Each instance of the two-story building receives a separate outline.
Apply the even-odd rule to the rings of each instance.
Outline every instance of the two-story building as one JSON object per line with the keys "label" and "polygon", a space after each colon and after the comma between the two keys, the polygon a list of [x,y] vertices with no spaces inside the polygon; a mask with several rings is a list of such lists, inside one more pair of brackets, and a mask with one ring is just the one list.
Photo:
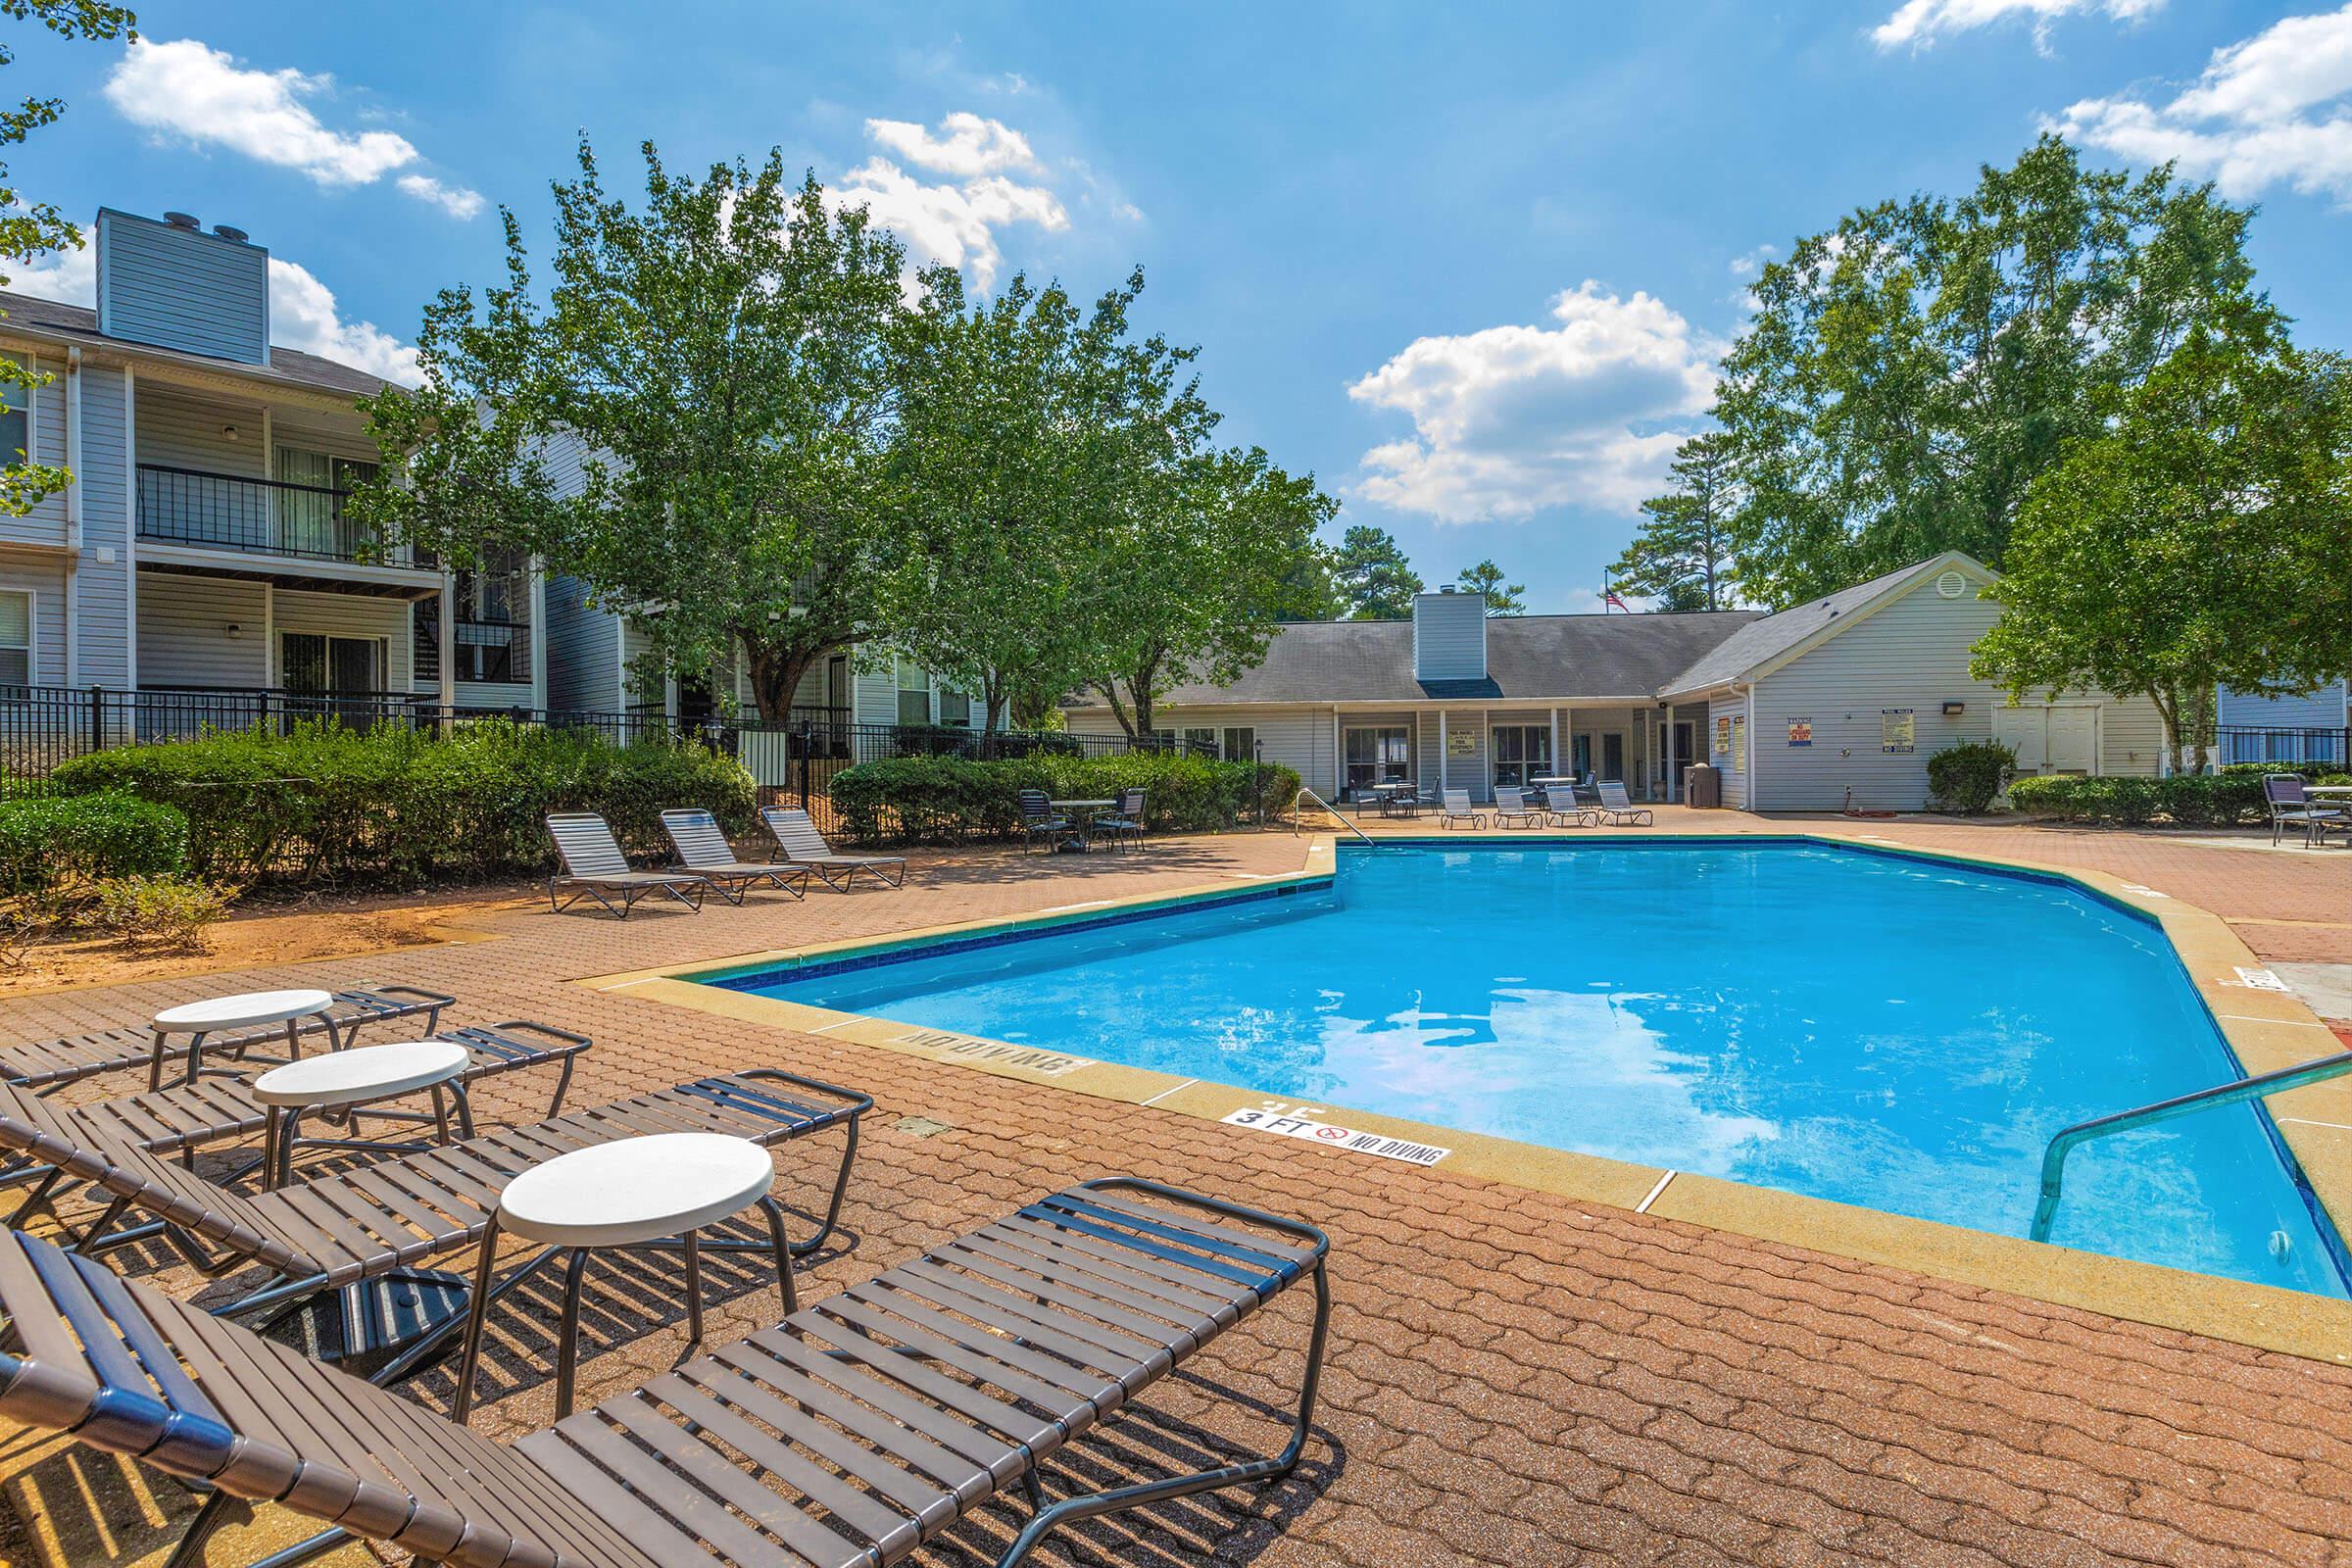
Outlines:
{"label": "two-story building", "polygon": [[0,293],[0,350],[51,378],[27,396],[13,388],[0,423],[0,451],[70,468],[74,481],[19,517],[0,517],[0,683],[24,701],[46,692],[139,694],[115,705],[142,732],[168,732],[200,721],[242,723],[269,711],[396,712],[423,703],[442,709],[544,707],[547,677],[537,574],[520,559],[497,572],[450,573],[403,549],[378,550],[347,513],[347,492],[378,460],[354,400],[385,385],[368,371],[270,343],[268,252],[240,231],[174,213],[162,221],[103,209],[95,224],[96,309]]}

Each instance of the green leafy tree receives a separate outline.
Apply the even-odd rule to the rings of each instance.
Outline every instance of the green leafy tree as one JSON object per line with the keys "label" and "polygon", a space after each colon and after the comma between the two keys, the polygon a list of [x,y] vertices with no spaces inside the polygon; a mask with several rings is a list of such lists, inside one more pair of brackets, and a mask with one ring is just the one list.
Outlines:
{"label": "green leafy tree", "polygon": [[1525,614],[1524,584],[1507,583],[1501,569],[1490,558],[1461,570],[1456,580],[1459,587],[1483,598],[1488,616],[1511,616]]}
{"label": "green leafy tree", "polygon": [[2251,312],[2246,333],[2197,328],[2143,383],[2121,396],[2112,428],[2076,442],[2033,486],[2011,542],[2007,575],[1991,590],[2004,614],[1975,650],[1974,670],[2021,695],[2030,689],[2083,686],[2148,696],[2163,715],[2169,743],[2193,770],[2205,765],[2216,687],[2308,693],[2352,669],[2352,366],[2298,354],[2273,340],[2260,312]]}
{"label": "green leafy tree", "polygon": [[1348,527],[1332,561],[1332,575],[1350,618],[1369,620],[1409,618],[1413,597],[1426,587],[1392,534],[1377,527],[1359,524]]}
{"label": "green leafy tree", "polygon": [[1734,556],[1733,521],[1740,502],[1733,442],[1720,432],[1705,432],[1682,443],[1670,467],[1676,488],[1642,503],[1643,522],[1633,540],[1609,567],[1617,588],[1652,598],[1662,610],[1673,612],[1715,611],[1733,607],[1738,576]]}
{"label": "green leafy tree", "polygon": [[2244,246],[2250,212],[2216,199],[2211,186],[2178,183],[2169,165],[2139,176],[2087,170],[2064,140],[2045,135],[2010,169],[1984,168],[1976,190],[1957,200],[1923,195],[1859,210],[1764,270],[1751,290],[1754,317],[1724,360],[1717,413],[1747,492],[1736,532],[1743,595],[1782,608],[1953,547],[2000,566],[2028,489],[2073,440],[2094,433],[2112,393],[2134,385],[2216,311],[2277,319],[2252,290]]}
{"label": "green leafy tree", "polygon": [[[701,180],[670,173],[648,142],[643,210],[607,195],[590,146],[581,141],[578,179],[554,185],[557,219],[552,285],[539,306],[515,217],[506,212],[507,280],[476,295],[466,286],[443,292],[427,311],[418,345],[425,384],[363,400],[388,474],[354,500],[361,520],[473,566],[494,542],[525,549],[588,582],[601,603],[638,614],[665,667],[699,672],[742,659],[761,716],[782,718],[804,675],[878,627],[875,618],[908,563],[888,467],[904,249],[859,209],[833,213],[813,177],[795,187],[774,152],[760,168],[716,163]],[[551,449],[576,441],[588,455],[576,493],[552,481]]]}
{"label": "green leafy tree", "polygon": [[[11,166],[0,162],[0,265],[27,263],[44,252],[82,247],[82,233],[52,203],[28,201],[16,186]],[[104,41],[136,37],[136,17],[129,8],[91,0],[0,0],[0,14],[17,22],[37,21],[50,31],[75,40]],[[72,478],[64,468],[30,462],[10,463],[18,454],[0,453],[0,514],[23,515],[46,496],[63,488]],[[0,109],[0,150],[21,145],[35,131],[55,122],[65,110],[63,99],[30,95],[13,108]],[[52,378],[0,354],[0,381],[28,394]],[[14,63],[14,50],[0,43],[0,68]]]}

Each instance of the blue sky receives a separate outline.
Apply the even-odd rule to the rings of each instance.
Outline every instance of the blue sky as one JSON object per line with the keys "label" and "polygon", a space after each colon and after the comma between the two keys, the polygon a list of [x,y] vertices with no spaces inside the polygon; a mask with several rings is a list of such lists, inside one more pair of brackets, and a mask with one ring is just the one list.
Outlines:
{"label": "blue sky", "polygon": [[[2263,209],[2252,243],[2262,281],[2316,346],[2352,340],[2352,11],[2160,0],[1889,0],[1819,5],[1131,7],[1099,17],[1069,6],[311,5],[143,4],[139,49],[56,43],[21,27],[13,91],[62,92],[70,111],[15,160],[21,186],[84,217],[101,204],[238,223],[273,253],[278,339],[395,371],[434,290],[497,274],[500,203],[543,240],[550,181],[584,128],[621,188],[647,137],[678,168],[780,146],[789,161],[865,198],[923,254],[959,262],[977,281],[1026,269],[1091,294],[1143,264],[1148,325],[1203,347],[1203,381],[1232,440],[1256,442],[1345,499],[1344,519],[1391,528],[1432,583],[1491,555],[1544,611],[1588,611],[1678,434],[1699,426],[1713,358],[1739,323],[1741,270],[1862,203],[1969,184],[1981,162],[2011,160],[2046,122],[2067,126],[2103,162],[2139,169],[2165,156]],[[10,286],[86,299],[86,261],[39,267]]]}

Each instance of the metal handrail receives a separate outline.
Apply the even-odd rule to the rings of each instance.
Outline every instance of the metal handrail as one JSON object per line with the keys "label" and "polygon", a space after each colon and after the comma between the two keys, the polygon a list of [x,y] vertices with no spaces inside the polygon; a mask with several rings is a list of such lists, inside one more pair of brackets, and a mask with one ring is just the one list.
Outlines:
{"label": "metal handrail", "polygon": [[1368,847],[1379,848],[1376,842],[1371,839],[1354,822],[1311,789],[1301,784],[1298,794],[1305,799],[1311,801],[1327,813],[1341,822],[1356,838]]}
{"label": "metal handrail", "polygon": [[2061,1197],[2065,1159],[2075,1147],[2089,1140],[2153,1124],[2200,1109],[2240,1102],[2352,1073],[2352,1051],[2084,1121],[2061,1130],[2048,1142],[2042,1163],[2039,1199],[2030,1234],[2034,1241],[2046,1241]]}

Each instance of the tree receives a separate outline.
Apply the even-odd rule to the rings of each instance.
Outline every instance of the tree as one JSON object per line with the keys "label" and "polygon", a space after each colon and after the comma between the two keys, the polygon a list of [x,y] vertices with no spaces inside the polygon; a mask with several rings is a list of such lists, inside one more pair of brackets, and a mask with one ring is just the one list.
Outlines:
{"label": "tree", "polygon": [[[647,142],[644,210],[606,195],[590,145],[580,142],[578,179],[556,184],[557,229],[552,288],[539,308],[514,215],[506,212],[507,281],[484,291],[446,290],[427,311],[418,348],[425,385],[362,400],[388,470],[353,504],[363,521],[470,566],[494,541],[521,547],[588,582],[600,603],[637,614],[666,668],[699,671],[742,658],[761,716],[783,718],[804,675],[868,633],[908,563],[885,467],[904,249],[859,209],[832,212],[812,175],[795,189],[774,152],[760,168],[716,163],[701,181],[670,173]],[[581,484],[558,488],[550,449],[574,441],[586,451]]]}
{"label": "tree", "polygon": [[1732,524],[1740,497],[1735,474],[1736,450],[1729,436],[1707,431],[1683,442],[1669,468],[1677,488],[1641,504],[1645,519],[1633,541],[1609,567],[1618,588],[1654,599],[1663,611],[1717,611],[1733,606],[1738,572],[1733,558]]}
{"label": "tree", "polygon": [[2064,140],[2045,135],[2010,169],[1984,168],[1977,189],[1957,201],[1924,196],[1859,210],[1764,270],[1751,291],[1755,315],[1724,360],[1717,414],[1748,492],[1735,529],[1744,596],[1779,609],[1953,547],[2000,566],[2025,494],[2072,441],[2094,433],[2111,394],[2135,385],[2200,323],[2222,309],[2277,321],[2267,303],[2253,296],[2244,244],[2251,212],[2217,200],[2211,186],[2176,183],[2169,164],[2138,177],[2086,170]]}
{"label": "tree", "polygon": [[2352,366],[2302,354],[2275,341],[2258,312],[2244,333],[2198,328],[2141,384],[2124,395],[2110,430],[2073,443],[2059,464],[2035,480],[2012,537],[2008,573],[1992,590],[2004,613],[1976,649],[1974,672],[2011,689],[2085,687],[2149,696],[2163,716],[2172,755],[2204,767],[2216,687],[2308,693],[2352,669]]}
{"label": "tree", "polygon": [[[82,247],[80,230],[50,202],[28,202],[15,186],[9,165],[0,162],[0,263],[27,263],[42,252]],[[127,7],[89,0],[0,0],[0,14],[19,22],[37,20],[47,29],[71,39],[97,41],[136,38],[136,17]],[[0,514],[24,515],[42,499],[68,485],[72,476],[63,468],[27,461],[0,466]],[[35,131],[54,122],[65,110],[61,98],[29,96],[16,107],[0,110],[0,149],[23,144]],[[0,382],[21,389],[26,396],[52,378],[0,354]],[[0,43],[0,68],[14,63],[14,50]],[[0,452],[0,464],[14,455]]]}
{"label": "tree", "polygon": [[1461,570],[1456,579],[1460,588],[1483,597],[1488,616],[1513,616],[1525,613],[1524,598],[1525,584],[1505,583],[1502,570],[1490,558]]}
{"label": "tree", "polygon": [[1350,618],[1368,620],[1409,618],[1413,597],[1427,586],[1411,565],[1394,537],[1384,530],[1368,525],[1348,526],[1333,560],[1332,573],[1341,597],[1349,610]]}

